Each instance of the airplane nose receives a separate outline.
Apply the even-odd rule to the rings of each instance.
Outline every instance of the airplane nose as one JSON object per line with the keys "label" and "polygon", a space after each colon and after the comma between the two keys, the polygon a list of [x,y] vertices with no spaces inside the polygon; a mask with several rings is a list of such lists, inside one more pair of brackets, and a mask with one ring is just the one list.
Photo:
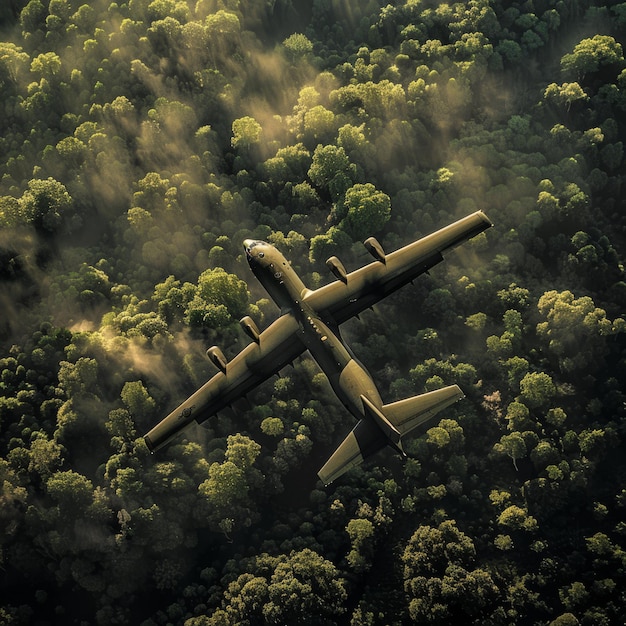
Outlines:
{"label": "airplane nose", "polygon": [[250,250],[251,247],[254,242],[254,240],[250,239],[245,239],[243,242],[243,247],[246,254],[249,259],[251,257]]}

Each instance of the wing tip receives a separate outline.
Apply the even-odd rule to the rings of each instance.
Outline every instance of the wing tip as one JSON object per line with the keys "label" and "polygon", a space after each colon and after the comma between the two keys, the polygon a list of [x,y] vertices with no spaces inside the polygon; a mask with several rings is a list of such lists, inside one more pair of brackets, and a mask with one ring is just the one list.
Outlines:
{"label": "wing tip", "polygon": [[145,435],[143,438],[146,445],[151,454],[155,452],[155,447],[149,435]]}
{"label": "wing tip", "polygon": [[476,215],[480,217],[483,221],[485,224],[487,229],[488,228],[493,227],[493,223],[483,210],[476,211]]}

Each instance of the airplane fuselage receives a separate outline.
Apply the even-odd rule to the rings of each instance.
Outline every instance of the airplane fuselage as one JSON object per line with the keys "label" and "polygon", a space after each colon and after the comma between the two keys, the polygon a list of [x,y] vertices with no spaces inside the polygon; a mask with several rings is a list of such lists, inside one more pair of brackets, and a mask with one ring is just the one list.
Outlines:
{"label": "airplane fuselage", "polygon": [[289,311],[298,321],[298,336],[327,377],[335,393],[344,406],[359,420],[364,417],[364,407],[360,396],[364,396],[378,408],[382,406],[382,399],[370,374],[354,356],[341,339],[336,324],[331,320],[325,320],[307,303],[307,295],[312,292],[308,290],[295,271],[281,253],[275,248],[261,241],[245,240],[244,245],[249,265],[255,275],[284,313]]}

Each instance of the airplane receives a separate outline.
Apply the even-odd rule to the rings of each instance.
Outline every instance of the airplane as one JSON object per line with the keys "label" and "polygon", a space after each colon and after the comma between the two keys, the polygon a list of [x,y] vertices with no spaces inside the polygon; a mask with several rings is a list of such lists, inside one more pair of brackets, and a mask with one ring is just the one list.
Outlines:
{"label": "airplane", "polygon": [[402,440],[404,436],[464,396],[460,388],[454,385],[385,405],[372,377],[344,342],[339,332],[339,325],[368,308],[442,261],[443,254],[492,226],[491,220],[481,211],[477,211],[389,254],[373,236],[363,243],[375,261],[349,273],[337,257],[331,256],[326,263],[338,280],[314,290],[308,289],[280,251],[267,242],[247,238],[243,243],[247,261],[252,271],[281,310],[281,316],[262,332],[248,315],[239,322],[252,341],[229,362],[217,346],[210,347],[206,354],[220,371],[146,434],[144,439],[151,452],[156,451],[193,422],[199,423],[218,413],[308,350],[327,377],[337,397],[358,422],[317,474],[326,486],[350,469],[388,445],[404,455]]}

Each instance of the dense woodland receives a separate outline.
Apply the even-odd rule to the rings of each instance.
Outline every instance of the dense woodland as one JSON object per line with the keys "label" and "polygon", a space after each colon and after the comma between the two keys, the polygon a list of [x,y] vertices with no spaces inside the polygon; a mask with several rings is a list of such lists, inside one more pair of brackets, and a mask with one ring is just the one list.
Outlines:
{"label": "dense woodland", "polygon": [[[626,3],[579,0],[472,0],[468,2],[351,0],[97,0],[7,0],[0,6],[0,624],[184,625],[338,624],[356,626],[426,624],[606,626],[626,622],[626,364],[625,279]],[[203,352],[217,343],[229,358],[248,342],[236,320],[249,313],[263,329],[279,313],[247,268],[240,242],[250,236],[274,242],[312,288],[331,280],[323,261],[336,253],[350,270],[370,260],[360,241],[375,234],[389,251],[480,208],[496,226],[448,256],[446,262],[341,329],[376,381],[386,402],[458,382],[467,396],[406,442],[407,460],[387,450],[325,489],[315,472],[355,422],[339,404],[319,368],[307,355],[250,394],[249,402],[212,418],[152,456],[140,436],[215,372]]]}

